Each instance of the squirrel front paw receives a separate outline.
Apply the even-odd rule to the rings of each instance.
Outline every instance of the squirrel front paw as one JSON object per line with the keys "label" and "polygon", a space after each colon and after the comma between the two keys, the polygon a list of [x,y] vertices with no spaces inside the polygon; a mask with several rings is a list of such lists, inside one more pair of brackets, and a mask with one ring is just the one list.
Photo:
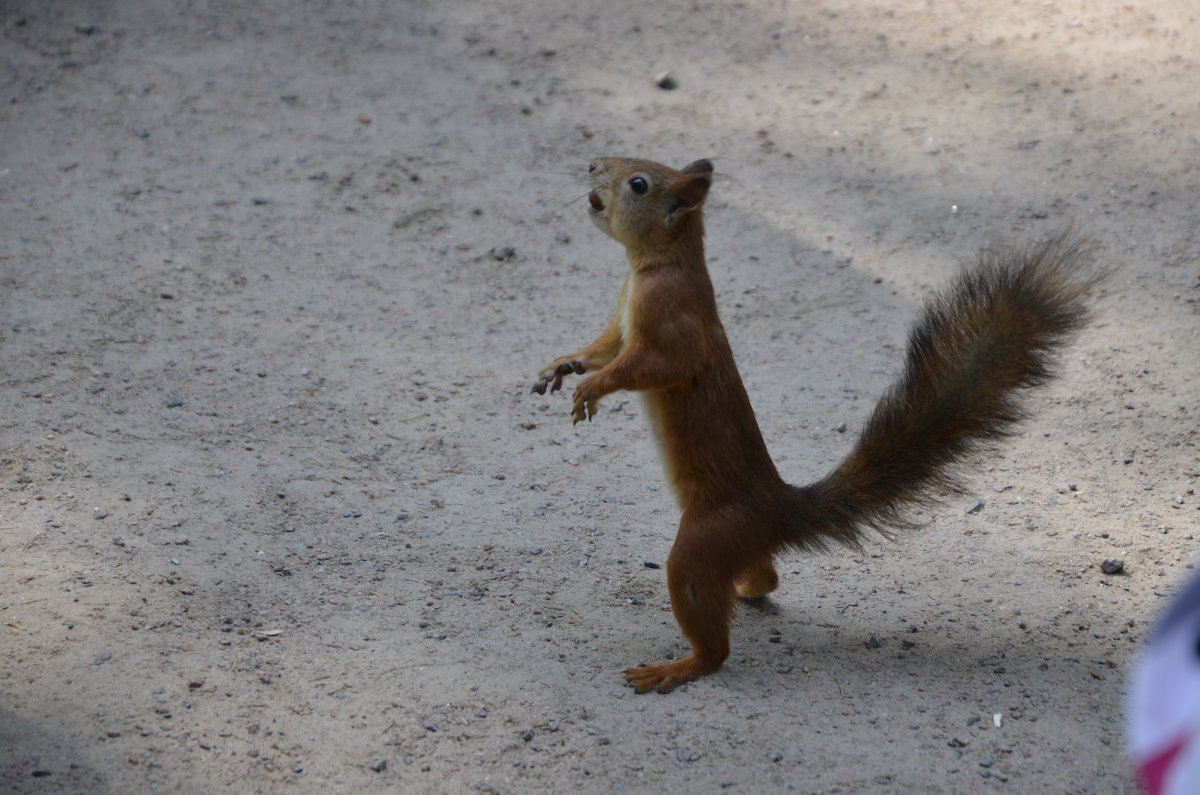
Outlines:
{"label": "squirrel front paw", "polygon": [[587,371],[584,362],[575,358],[561,357],[540,371],[538,378],[531,389],[531,393],[545,394],[548,385],[552,394],[562,387],[563,378],[570,374],[582,374]]}
{"label": "squirrel front paw", "polygon": [[600,395],[596,393],[591,383],[594,379],[590,378],[583,381],[577,386],[573,396],[573,406],[572,415],[574,424],[586,419],[590,421],[597,412],[597,406]]}

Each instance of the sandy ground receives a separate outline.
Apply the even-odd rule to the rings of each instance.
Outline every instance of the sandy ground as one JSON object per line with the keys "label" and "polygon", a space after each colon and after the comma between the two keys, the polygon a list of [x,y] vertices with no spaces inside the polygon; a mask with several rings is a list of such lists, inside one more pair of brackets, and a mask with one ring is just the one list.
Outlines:
{"label": "sandy ground", "polygon": [[[1122,740],[1127,671],[1156,614],[1192,568],[1197,528],[1200,241],[1200,9],[1195,2],[752,0],[748,2],[267,2],[160,0],[85,3],[0,0],[0,404],[0,790],[19,792],[595,792],[1134,792]],[[924,529],[853,552],[783,560],[784,584],[764,607],[739,609],[726,668],[668,696],[632,694],[619,671],[687,651],[669,611],[662,568],[677,516],[635,399],[611,397],[594,423],[571,427],[568,398],[529,395],[537,368],[597,335],[616,301],[624,254],[585,220],[585,163],[594,155],[638,155],[678,165],[711,156],[720,172],[707,208],[710,266],[734,350],[779,469],[797,483],[821,476],[841,455],[890,377],[922,297],[992,240],[1034,240],[1070,223],[1097,238],[1114,275],[1097,297],[1097,318],[1061,361],[1061,378],[1032,399],[1034,416],[1000,453],[972,464],[968,493],[920,516]],[[1101,574],[1104,558],[1124,559],[1125,575]]]}

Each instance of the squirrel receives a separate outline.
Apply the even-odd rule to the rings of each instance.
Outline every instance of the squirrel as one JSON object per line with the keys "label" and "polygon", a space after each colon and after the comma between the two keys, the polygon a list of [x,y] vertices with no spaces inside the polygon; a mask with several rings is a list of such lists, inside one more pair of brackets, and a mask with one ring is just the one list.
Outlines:
{"label": "squirrel", "polygon": [[590,162],[589,214],[596,227],[625,246],[629,267],[613,318],[598,339],[578,352],[555,359],[540,371],[532,392],[558,392],[566,376],[586,374],[573,392],[572,421],[591,420],[602,397],[621,389],[640,392],[682,515],[666,569],[672,611],[693,652],[674,662],[626,669],[625,676],[637,692],[665,691],[717,670],[729,654],[729,627],[736,599],[762,598],[779,585],[772,557],[783,550],[824,551],[833,543],[859,548],[866,532],[906,526],[905,509],[934,501],[939,493],[958,490],[954,466],[969,454],[993,446],[1025,415],[1017,396],[1049,378],[1053,355],[1088,318],[1084,295],[1104,275],[1091,266],[1093,244],[1069,230],[1023,249],[986,252],[945,291],[931,299],[910,335],[902,372],[876,406],[850,453],[830,474],[806,486],[793,486],[782,480],[768,452],[721,322],[704,255],[702,209],[712,181],[713,165],[700,159],[679,170],[641,159],[599,158]]}

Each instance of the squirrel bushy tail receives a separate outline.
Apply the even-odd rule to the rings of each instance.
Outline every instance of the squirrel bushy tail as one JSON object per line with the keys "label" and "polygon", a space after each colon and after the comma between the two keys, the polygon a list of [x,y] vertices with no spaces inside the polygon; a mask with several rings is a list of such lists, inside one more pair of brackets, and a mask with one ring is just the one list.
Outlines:
{"label": "squirrel bushy tail", "polygon": [[804,549],[820,549],[835,541],[857,547],[865,530],[871,529],[887,534],[888,526],[906,526],[905,509],[935,499],[939,492],[956,491],[955,465],[964,457],[1004,437],[1025,414],[1019,400],[1022,391],[1047,380],[1053,355],[1087,319],[1083,294],[1104,276],[1091,266],[1091,243],[1067,231],[1029,248],[984,252],[975,266],[964,270],[950,288],[931,300],[910,335],[903,372],[879,402],[850,454],[826,477],[805,487],[790,487],[786,545]]}

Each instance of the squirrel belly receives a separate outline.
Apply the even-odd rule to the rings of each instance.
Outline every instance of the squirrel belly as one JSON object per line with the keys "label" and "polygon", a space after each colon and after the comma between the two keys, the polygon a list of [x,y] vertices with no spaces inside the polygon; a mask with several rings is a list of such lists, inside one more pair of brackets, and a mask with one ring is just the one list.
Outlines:
{"label": "squirrel belly", "polygon": [[637,691],[665,691],[718,669],[729,654],[729,625],[736,599],[764,596],[778,585],[772,556],[785,548],[820,551],[836,543],[859,547],[865,533],[905,526],[905,510],[956,488],[955,469],[967,457],[1001,441],[1024,415],[1020,393],[1047,380],[1054,354],[1087,319],[1086,294],[1101,278],[1091,265],[1091,245],[1067,232],[1031,247],[986,253],[929,303],[911,333],[901,375],[880,400],[849,455],[829,475],[803,487],[784,482],[770,458],[720,320],[704,257],[702,207],[712,180],[712,164],[702,159],[678,171],[644,159],[602,158],[591,162],[590,216],[597,227],[624,245],[630,267],[612,321],[596,341],[574,354],[560,357],[541,370],[533,392],[557,391],[569,374],[586,375],[573,392],[573,420],[592,419],[601,397],[622,389],[641,392],[666,471],[683,514],[666,567],[672,610],[693,651],[688,657],[664,664],[626,669],[626,676]]}

